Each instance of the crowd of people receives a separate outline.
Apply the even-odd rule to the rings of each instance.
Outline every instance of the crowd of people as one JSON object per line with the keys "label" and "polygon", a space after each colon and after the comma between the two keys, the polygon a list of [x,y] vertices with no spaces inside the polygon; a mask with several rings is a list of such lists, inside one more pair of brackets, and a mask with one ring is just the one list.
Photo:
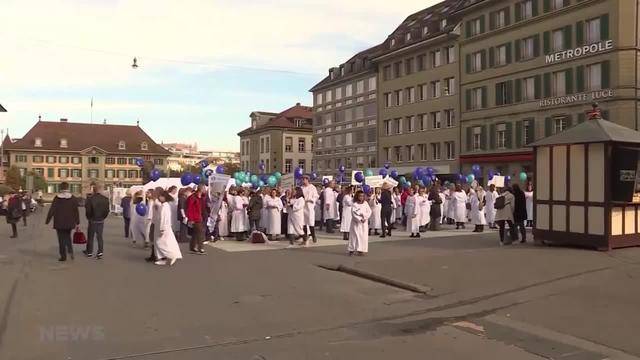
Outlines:
{"label": "crowd of people", "polygon": [[[288,240],[290,248],[318,242],[317,229],[329,233],[340,232],[347,243],[347,254],[363,256],[368,252],[369,237],[375,235],[383,238],[391,235],[394,229],[406,229],[412,238],[419,238],[425,231],[440,231],[445,224],[448,228],[463,229],[469,224],[474,227],[473,232],[484,232],[485,226],[498,230],[500,244],[510,244],[515,241],[526,242],[526,227],[533,226],[533,187],[528,182],[524,191],[516,184],[498,190],[491,184],[486,190],[481,186],[473,186],[435,182],[430,186],[395,187],[386,182],[380,187],[363,192],[363,187],[339,186],[333,181],[327,181],[323,187],[312,184],[308,176],[303,176],[298,187],[287,189],[266,187],[258,190],[242,187],[231,187],[223,195],[215,207],[206,186],[158,188],[126,194],[121,202],[125,238],[130,238],[133,245],[149,249],[151,254],[145,259],[158,265],[172,265],[183,256],[178,243],[189,243],[190,254],[207,255],[203,245],[232,237],[238,241],[246,241],[257,233],[270,241]],[[47,215],[46,224],[52,221],[59,240],[60,261],[66,261],[68,255],[73,259],[72,230],[79,231],[80,220],[78,199],[71,194],[67,183],[62,183]],[[88,223],[85,256],[102,259],[104,255],[104,223],[110,212],[110,204],[100,184],[93,184],[91,193],[85,201],[85,215]],[[13,237],[17,236],[16,224],[22,217],[26,226],[27,202],[18,193],[5,197],[1,207],[13,229]],[[98,249],[94,252],[95,241]]]}

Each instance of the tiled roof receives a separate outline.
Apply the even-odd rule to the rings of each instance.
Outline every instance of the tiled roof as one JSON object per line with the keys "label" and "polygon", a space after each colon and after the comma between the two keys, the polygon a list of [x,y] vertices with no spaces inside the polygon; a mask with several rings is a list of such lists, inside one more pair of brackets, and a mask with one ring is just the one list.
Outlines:
{"label": "tiled roof", "polygon": [[[287,129],[285,128],[298,129],[308,131],[312,131],[312,108],[298,104],[276,115],[264,124],[254,129],[250,127],[237,134],[240,136],[245,136],[268,129]],[[297,127],[295,123],[294,119],[301,119],[305,120],[303,127]]]}
{"label": "tiled roof", "polygon": [[7,112],[7,111],[0,103],[0,112]]}
{"label": "tiled roof", "polygon": [[541,146],[568,144],[578,144],[608,142],[614,142],[640,144],[640,132],[603,119],[590,119],[564,131],[539,140],[530,145],[534,147]]}
{"label": "tiled roof", "polygon": [[[330,69],[330,71],[336,71],[333,80],[330,75],[327,76],[308,91],[312,92],[321,89],[330,84],[334,83],[338,83],[345,79],[368,71],[373,70],[369,60],[378,55],[382,49],[382,45],[377,45],[360,52],[353,56],[343,64],[337,67]],[[342,67],[344,70],[344,75],[339,74]],[[351,64],[353,64],[353,72],[351,69]]]}
{"label": "tiled roof", "polygon": [[[102,124],[75,123],[64,121],[54,122],[38,121],[21,139],[6,145],[7,149],[12,150],[64,151],[77,152],[96,147],[108,153],[118,154],[163,155],[170,155],[171,153],[158,144],[138,126]],[[125,150],[119,150],[119,141],[125,141]],[[35,147],[36,138],[41,139],[42,146]],[[66,139],[68,147],[61,147],[61,139]],[[147,145],[147,150],[142,150],[141,146],[145,141]]]}

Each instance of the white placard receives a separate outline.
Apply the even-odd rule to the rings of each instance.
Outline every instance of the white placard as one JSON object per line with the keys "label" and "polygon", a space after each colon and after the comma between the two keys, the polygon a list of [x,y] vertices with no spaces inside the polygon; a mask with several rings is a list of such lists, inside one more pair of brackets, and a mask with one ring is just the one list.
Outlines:
{"label": "white placard", "polygon": [[323,183],[326,178],[328,180],[331,181],[335,178],[334,177],[330,175],[328,176],[323,176],[322,179]]}
{"label": "white placard", "polygon": [[376,176],[371,176],[365,177],[365,184],[366,184],[373,188],[379,188],[383,186],[384,180],[382,176],[380,175],[374,175]]}
{"label": "white placard", "polygon": [[284,174],[286,175],[282,175],[280,180],[281,186],[284,189],[288,189],[294,187],[295,183],[295,181],[294,174]]}
{"label": "white placard", "polygon": [[495,185],[496,188],[503,188],[505,183],[505,177],[503,176],[494,175],[492,179],[488,183],[488,185]]}
{"label": "white placard", "polygon": [[384,183],[391,185],[393,187],[397,187],[399,185],[398,181],[395,180],[389,176],[388,176],[384,179]]}

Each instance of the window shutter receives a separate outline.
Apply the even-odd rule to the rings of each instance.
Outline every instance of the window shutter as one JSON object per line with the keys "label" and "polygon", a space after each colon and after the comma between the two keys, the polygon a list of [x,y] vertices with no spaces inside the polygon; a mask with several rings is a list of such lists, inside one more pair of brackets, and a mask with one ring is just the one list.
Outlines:
{"label": "window shutter", "polygon": [[586,119],[586,114],[584,113],[579,113],[577,116],[577,122],[580,123],[584,122]]}
{"label": "window shutter", "polygon": [[610,87],[610,62],[611,61],[607,60],[601,63],[601,84],[602,88],[606,88],[605,89]]}
{"label": "window shutter", "polygon": [[466,111],[471,110],[471,90],[469,89],[467,89],[465,93],[465,95]]}
{"label": "window shutter", "polygon": [[529,120],[528,118],[529,123],[528,128],[528,138],[525,140],[527,140],[524,145],[528,145],[536,140],[535,131],[536,127],[535,126],[535,122],[536,122],[534,118],[530,118]]}
{"label": "window shutter", "polygon": [[583,65],[581,65],[576,68],[576,92],[580,93],[584,91],[585,90],[584,75],[585,70]]}
{"label": "window shutter", "polygon": [[565,71],[565,79],[566,83],[565,84],[566,92],[568,95],[574,93],[573,74],[573,68],[570,68]]}
{"label": "window shutter", "polygon": [[536,57],[540,56],[540,35],[538,34],[536,34],[533,39],[533,56]]}
{"label": "window shutter", "polygon": [[485,87],[482,87],[482,109],[487,108],[487,86],[483,86]]}
{"label": "window shutter", "polygon": [[580,46],[584,45],[584,22],[579,20],[576,24],[576,46]]}
{"label": "window shutter", "polygon": [[521,49],[520,51],[521,45],[521,40],[519,39],[517,40],[515,40],[515,60],[516,62],[520,61],[521,57]]}
{"label": "window shutter", "polygon": [[609,39],[609,16],[610,15],[606,14],[601,16],[600,20],[600,24],[601,28],[600,31],[601,37],[604,41]]}
{"label": "window shutter", "polygon": [[511,149],[513,145],[513,124],[510,122],[505,124],[506,128],[505,145],[505,146],[507,149]]}
{"label": "window shutter", "polygon": [[471,27],[470,25],[471,21],[467,21],[465,24],[465,32],[466,38],[470,38],[471,36]]}
{"label": "window shutter", "polygon": [[482,49],[484,50],[481,50],[481,68],[482,70],[486,69],[487,61],[486,56],[487,58],[487,53],[486,49]]}
{"label": "window shutter", "polygon": [[512,43],[510,42],[505,45],[506,47],[506,63],[509,64],[512,62]]}
{"label": "window shutter", "polygon": [[516,124],[516,142],[515,140],[516,148],[518,149],[522,147],[523,143],[522,139],[523,129],[523,123],[522,121],[518,121]]}
{"label": "window shutter", "polygon": [[567,126],[567,128],[569,128],[573,126],[574,125],[573,120],[572,114],[571,116],[570,114],[566,116]]}
{"label": "window shutter", "polygon": [[506,91],[507,97],[506,95],[505,103],[510,104],[514,103],[513,102],[514,96],[514,91],[513,86],[514,88],[514,81],[512,80],[510,80],[506,82]]}
{"label": "window shutter", "polygon": [[532,15],[535,16],[533,17],[538,16],[539,12],[538,7],[538,1],[536,0],[532,0]]}
{"label": "window shutter", "polygon": [[546,117],[545,120],[545,137],[551,136],[553,133],[552,122],[552,118],[550,117]]}
{"label": "window shutter", "polygon": [[543,83],[543,97],[546,98],[550,97],[551,95],[551,73],[544,73],[543,78],[544,79]]}
{"label": "window shutter", "polygon": [[489,50],[489,67],[491,68],[495,66],[495,49],[494,47],[490,47]]}
{"label": "window shutter", "polygon": [[473,150],[472,145],[473,147],[472,140],[472,132],[473,128],[471,127],[467,127],[466,132],[466,148],[468,152]]}
{"label": "window shutter", "polygon": [[491,124],[489,128],[489,149],[495,149],[496,145],[496,138],[495,140],[496,134],[496,128],[495,124]]}
{"label": "window shutter", "polygon": [[466,54],[465,58],[466,72],[467,74],[471,73],[471,54]]}
{"label": "window shutter", "polygon": [[484,33],[485,31],[485,17],[484,15],[479,18],[480,22],[480,33]]}
{"label": "window shutter", "polygon": [[535,99],[539,99],[541,98],[542,84],[542,79],[541,75],[536,75],[534,78],[534,95]]}
{"label": "window shutter", "polygon": [[503,9],[505,12],[505,16],[504,23],[505,21],[505,26],[509,26],[511,23],[511,8],[509,7],[507,7]]}
{"label": "window shutter", "polygon": [[572,37],[573,39],[572,32],[572,26],[570,25],[565,26],[565,27],[563,31],[564,39],[564,48],[567,49],[571,49],[572,47]]}
{"label": "window shutter", "polygon": [[495,86],[495,102],[496,106],[499,106],[504,104],[504,99],[502,95],[504,93],[501,91],[503,86],[506,84],[504,83],[497,83]]}
{"label": "window shutter", "polygon": [[522,79],[516,79],[515,82],[515,102],[517,103],[522,101]]}
{"label": "window shutter", "polygon": [[515,4],[515,22],[518,22],[522,20],[521,15],[521,7],[523,6],[519,2]]}
{"label": "window shutter", "polygon": [[486,125],[482,125],[481,127],[480,140],[480,145],[481,149],[485,150],[487,149],[486,130]]}
{"label": "window shutter", "polygon": [[551,10],[550,1],[551,0],[544,0],[543,3],[543,12],[546,13],[550,11]]}
{"label": "window shutter", "polygon": [[495,18],[497,13],[495,12],[493,12],[489,14],[489,30],[495,30],[496,27],[495,22]]}
{"label": "window shutter", "polygon": [[543,46],[544,54],[550,54],[551,52],[550,35],[550,31],[545,31],[543,34]]}

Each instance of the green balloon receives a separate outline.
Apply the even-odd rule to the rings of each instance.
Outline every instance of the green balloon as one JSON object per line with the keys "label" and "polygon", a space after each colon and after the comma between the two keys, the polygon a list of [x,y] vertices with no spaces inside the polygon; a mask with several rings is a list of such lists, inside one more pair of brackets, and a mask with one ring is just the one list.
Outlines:
{"label": "green balloon", "polygon": [[280,172],[275,172],[273,175],[276,179],[277,180],[279,181],[281,179],[282,175]]}
{"label": "green balloon", "polygon": [[373,171],[371,169],[367,169],[364,173],[365,177],[372,176],[374,175]]}
{"label": "green balloon", "polygon": [[278,181],[278,180],[275,175],[271,175],[273,176],[269,176],[267,180],[267,184],[271,187],[275,187],[277,185]]}
{"label": "green balloon", "polygon": [[526,182],[528,178],[527,174],[525,172],[521,172],[519,175],[521,183],[522,182]]}
{"label": "green balloon", "polygon": [[256,175],[252,175],[250,178],[250,182],[253,184],[258,184],[259,180],[258,176]]}
{"label": "green balloon", "polygon": [[236,178],[235,180],[236,186],[242,186],[243,182],[240,180]]}

